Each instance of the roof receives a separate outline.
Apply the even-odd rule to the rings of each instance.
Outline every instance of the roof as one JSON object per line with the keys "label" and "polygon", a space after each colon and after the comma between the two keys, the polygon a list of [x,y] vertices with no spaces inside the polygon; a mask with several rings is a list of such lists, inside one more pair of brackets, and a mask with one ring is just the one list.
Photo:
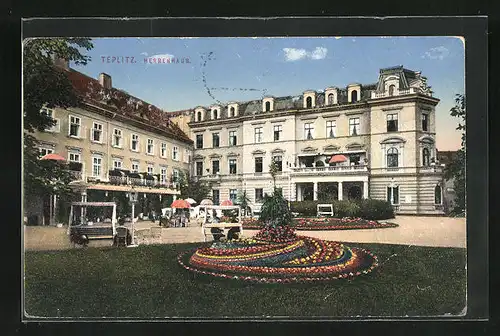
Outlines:
{"label": "roof", "polygon": [[175,123],[170,120],[169,114],[157,107],[116,88],[106,89],[97,80],[75,70],[69,68],[66,72],[70,81],[77,92],[86,102],[91,103],[99,107],[119,114],[130,119],[141,122],[167,133],[179,140],[192,142],[191,140]]}

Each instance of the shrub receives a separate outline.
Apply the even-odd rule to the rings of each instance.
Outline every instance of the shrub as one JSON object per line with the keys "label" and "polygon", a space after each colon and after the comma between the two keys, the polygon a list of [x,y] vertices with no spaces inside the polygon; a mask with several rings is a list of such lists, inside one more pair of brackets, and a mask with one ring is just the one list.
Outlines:
{"label": "shrub", "polygon": [[279,190],[275,189],[273,194],[270,196],[266,194],[264,198],[260,213],[259,220],[261,222],[274,227],[278,226],[282,226],[289,225],[292,219],[291,213],[288,207],[288,203]]}
{"label": "shrub", "polygon": [[390,219],[395,218],[394,210],[390,202],[382,200],[366,199],[358,201],[360,208],[360,217],[366,219],[377,220]]}
{"label": "shrub", "polygon": [[355,202],[347,200],[338,200],[333,202],[333,206],[334,216],[339,218],[348,217],[361,217],[361,207]]}
{"label": "shrub", "polygon": [[293,201],[291,202],[290,203],[290,208],[291,212],[295,212],[298,213],[303,216],[315,216],[317,211],[317,207],[318,201]]}

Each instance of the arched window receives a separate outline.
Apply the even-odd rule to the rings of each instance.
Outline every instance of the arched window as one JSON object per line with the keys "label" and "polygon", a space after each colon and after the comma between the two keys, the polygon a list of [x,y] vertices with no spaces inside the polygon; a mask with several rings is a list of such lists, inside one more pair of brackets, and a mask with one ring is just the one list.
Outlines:
{"label": "arched window", "polygon": [[387,167],[397,167],[399,166],[398,161],[399,154],[397,148],[393,147],[392,147],[388,149],[387,154]]}
{"label": "arched window", "polygon": [[390,85],[389,88],[389,96],[393,96],[394,95],[395,85]]}
{"label": "arched window", "polygon": [[306,100],[306,107],[308,108],[312,108],[312,97],[307,97]]}
{"label": "arched window", "polygon": [[200,110],[198,113],[197,111],[197,121],[201,121],[202,117],[202,114]]}
{"label": "arched window", "polygon": [[435,204],[438,205],[442,204],[442,189],[440,185],[436,185],[434,192],[435,200]]}
{"label": "arched window", "polygon": [[351,102],[356,102],[358,99],[358,95],[357,90],[355,90],[351,92]]}
{"label": "arched window", "polygon": [[271,108],[271,104],[268,100],[265,104],[265,111],[268,112],[269,112]]}
{"label": "arched window", "polygon": [[429,166],[430,162],[430,152],[428,148],[423,148],[422,155],[423,159],[422,164],[424,166]]}
{"label": "arched window", "polygon": [[235,115],[235,109],[236,108],[232,107],[230,109],[230,117],[234,117]]}
{"label": "arched window", "polygon": [[213,119],[218,119],[218,111],[219,110],[215,109],[213,111]]}
{"label": "arched window", "polygon": [[328,105],[333,105],[334,103],[334,94],[332,93],[331,92],[328,96]]}

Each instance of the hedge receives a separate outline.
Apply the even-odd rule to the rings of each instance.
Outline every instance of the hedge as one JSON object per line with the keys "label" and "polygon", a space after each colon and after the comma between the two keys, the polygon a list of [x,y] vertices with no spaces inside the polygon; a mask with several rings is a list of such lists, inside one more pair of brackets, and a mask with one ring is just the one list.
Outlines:
{"label": "hedge", "polygon": [[346,200],[318,201],[296,201],[290,202],[290,207],[292,212],[295,212],[302,216],[316,216],[317,212],[317,204],[333,204],[334,217],[340,218],[347,217],[358,217],[370,220],[381,220],[395,218],[393,206],[389,202],[381,200],[364,199],[353,201]]}

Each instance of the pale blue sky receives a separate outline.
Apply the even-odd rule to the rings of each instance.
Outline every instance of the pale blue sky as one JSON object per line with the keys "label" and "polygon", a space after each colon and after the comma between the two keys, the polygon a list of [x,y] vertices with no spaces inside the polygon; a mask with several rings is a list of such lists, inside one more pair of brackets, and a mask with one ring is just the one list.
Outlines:
{"label": "pale blue sky", "polygon": [[[449,116],[449,110],[454,104],[454,94],[465,92],[464,55],[464,43],[457,37],[365,37],[315,38],[100,38],[93,39],[94,47],[89,53],[93,60],[86,66],[71,66],[95,79],[102,71],[112,76],[113,86],[124,90],[167,111],[172,111],[192,108],[198,105],[209,105],[217,102],[242,101],[262,98],[266,94],[277,96],[298,95],[307,89],[322,90],[329,86],[344,87],[353,82],[368,84],[377,82],[380,68],[402,65],[406,68],[420,72],[427,77],[435,96],[441,100],[436,109],[437,149],[442,150],[454,150],[460,148],[460,133],[455,130],[458,120]],[[146,64],[143,57],[155,55],[171,55],[177,58],[189,58],[190,63],[158,64]],[[130,56],[129,63],[108,63],[108,56],[123,57]],[[202,55],[213,54],[204,67]],[[204,77],[214,97],[209,96],[203,81]],[[131,56],[137,62],[131,63]]]}

